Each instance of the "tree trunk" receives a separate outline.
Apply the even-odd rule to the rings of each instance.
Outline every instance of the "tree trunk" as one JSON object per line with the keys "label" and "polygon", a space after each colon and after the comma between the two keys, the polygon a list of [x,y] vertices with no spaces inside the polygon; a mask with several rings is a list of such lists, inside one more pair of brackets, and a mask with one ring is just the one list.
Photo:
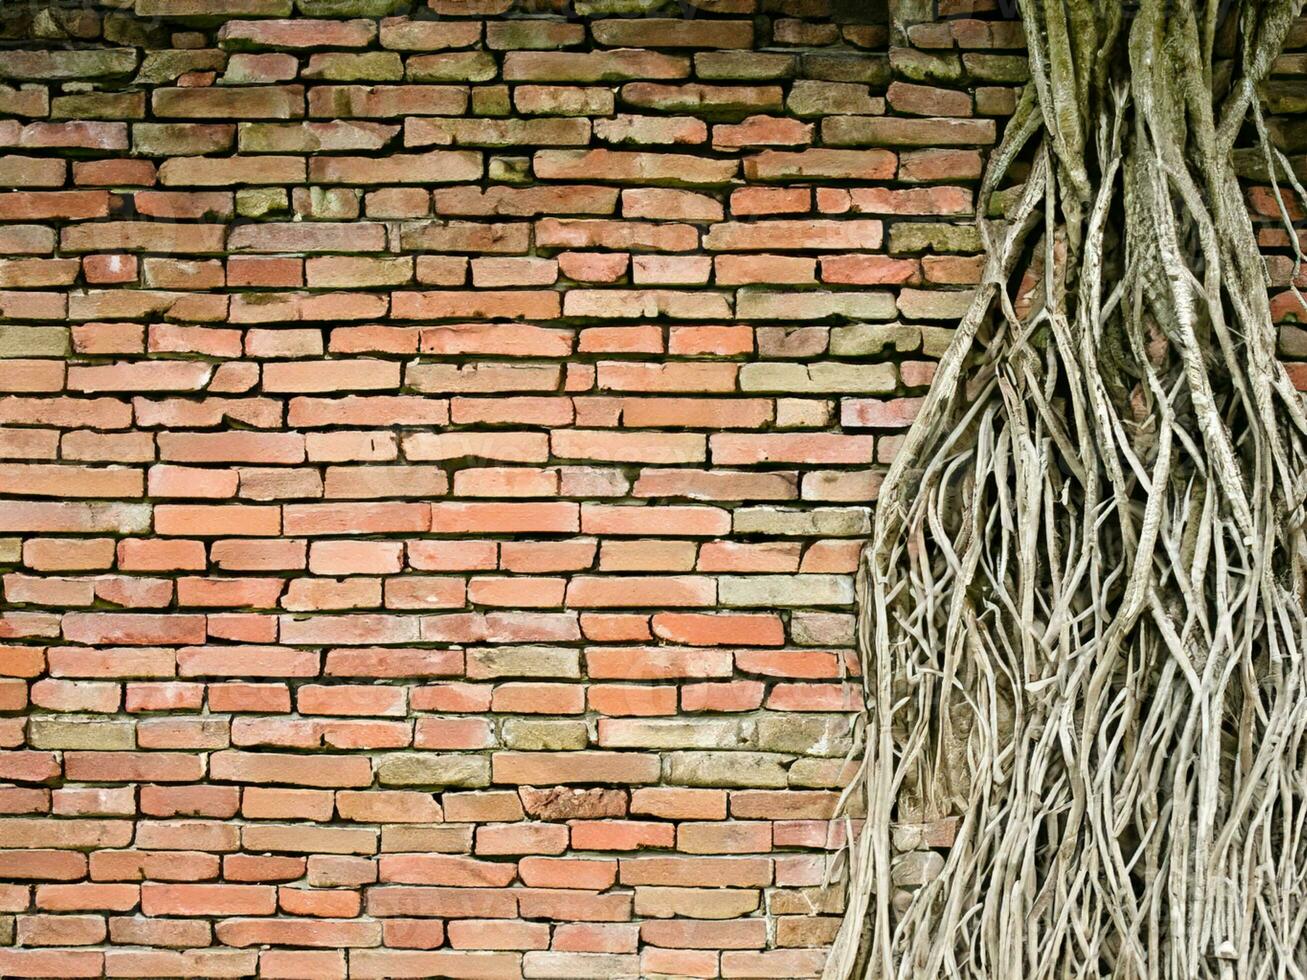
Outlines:
{"label": "tree trunk", "polygon": [[[1303,195],[1286,159],[1268,143],[1256,94],[1303,0],[1142,0],[1133,15],[1114,0],[1021,0],[1032,78],[981,183],[979,226],[988,256],[982,282],[882,488],[860,576],[860,642],[867,701],[863,767],[847,799],[867,820],[848,850],[848,911],[828,964],[827,978],[1280,978],[1307,977],[1307,620],[1304,616],[1304,438],[1307,426],[1299,396],[1278,361],[1266,271],[1232,162],[1237,137],[1256,139],[1293,242],[1282,191]],[[911,892],[896,882],[893,830],[956,817],[957,835],[940,872]]]}

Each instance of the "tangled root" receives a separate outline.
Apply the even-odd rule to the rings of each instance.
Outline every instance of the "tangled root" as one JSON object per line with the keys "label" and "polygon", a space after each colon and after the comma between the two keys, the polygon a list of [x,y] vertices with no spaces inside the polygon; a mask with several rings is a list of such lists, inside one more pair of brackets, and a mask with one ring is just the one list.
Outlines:
{"label": "tangled root", "polygon": [[[1287,225],[1280,178],[1301,193],[1289,164],[1267,141],[1256,94],[1303,0],[1172,0],[1144,0],[1129,23],[1115,0],[1021,0],[1033,78],[983,180],[978,221],[988,257],[983,279],[882,488],[860,575],[860,643],[867,702],[860,773],[845,801],[867,818],[847,850],[848,907],[825,977],[1168,980],[1307,977],[1307,623],[1304,587],[1307,418],[1276,353],[1266,271],[1231,160],[1240,132],[1256,132]],[[895,887],[894,828],[954,818],[958,833],[940,872],[911,893]],[[1024,185],[1001,219],[984,218],[999,185],[1019,171]]]}

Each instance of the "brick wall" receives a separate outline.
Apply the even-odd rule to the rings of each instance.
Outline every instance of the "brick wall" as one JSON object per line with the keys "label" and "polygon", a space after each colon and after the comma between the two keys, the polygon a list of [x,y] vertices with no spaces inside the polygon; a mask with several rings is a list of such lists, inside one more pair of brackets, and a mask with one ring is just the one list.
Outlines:
{"label": "brick wall", "polygon": [[[408,977],[815,976],[838,919],[839,893],[821,889],[826,853],[843,840],[832,814],[850,745],[853,569],[877,486],[979,268],[970,213],[984,155],[1025,71],[1017,25],[1001,19],[918,25],[896,49],[875,5],[821,0],[577,0],[572,10],[477,0],[135,0],[94,5],[6,4],[0,15],[0,541],[0,976]],[[1292,151],[1305,140],[1281,119],[1276,130]],[[1278,109],[1303,107],[1290,79]]]}

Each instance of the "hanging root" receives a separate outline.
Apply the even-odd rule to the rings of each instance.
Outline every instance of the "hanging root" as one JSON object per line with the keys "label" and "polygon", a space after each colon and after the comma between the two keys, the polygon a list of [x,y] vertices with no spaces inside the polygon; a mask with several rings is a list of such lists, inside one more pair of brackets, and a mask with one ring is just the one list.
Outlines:
{"label": "hanging root", "polygon": [[[826,967],[826,978],[1037,980],[1044,978],[1307,978],[1307,624],[1304,588],[1307,419],[1276,354],[1265,269],[1231,160],[1236,137],[1255,128],[1277,197],[1298,179],[1266,140],[1256,94],[1303,0],[1144,0],[1129,21],[1115,0],[1021,0],[1033,80],[981,186],[980,214],[1017,159],[1028,160],[1021,197],[1002,221],[978,220],[988,256],[982,282],[882,489],[860,576],[860,642],[867,701],[862,770],[845,799],[866,820],[847,850],[848,911]],[[940,869],[895,858],[895,829],[954,819],[957,836]]]}

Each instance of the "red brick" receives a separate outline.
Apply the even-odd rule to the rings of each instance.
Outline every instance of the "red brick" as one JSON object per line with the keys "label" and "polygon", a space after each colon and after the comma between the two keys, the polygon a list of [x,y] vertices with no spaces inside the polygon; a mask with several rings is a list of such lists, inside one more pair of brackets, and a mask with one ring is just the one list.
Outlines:
{"label": "red brick", "polygon": [[981,173],[981,155],[975,150],[934,148],[904,152],[900,158],[899,179],[904,181],[923,182],[954,179],[977,179]]}
{"label": "red brick", "polygon": [[[8,850],[0,854],[0,871],[6,879],[38,879],[52,881],[77,879],[85,876],[87,869],[87,859],[84,854],[74,851],[46,849]],[[27,902],[23,901],[22,909],[27,909]],[[13,841],[15,846],[20,846],[20,841]]]}
{"label": "red brick", "polygon": [[87,950],[0,949],[0,974],[16,977],[98,977],[102,975],[105,956],[104,952]]}
{"label": "red brick", "polygon": [[498,825],[488,824],[476,828],[475,853],[480,854],[498,855],[503,854],[560,854],[568,847],[569,832],[567,827],[554,824],[515,823]]}
{"label": "red brick", "polygon": [[625,254],[616,254],[573,252],[562,252],[557,257],[561,274],[571,279],[582,282],[614,282],[620,279],[625,271],[630,257]]}
{"label": "red brick", "polygon": [[72,191],[28,191],[0,194],[0,217],[8,221],[61,219],[66,220],[78,220],[108,216],[109,212],[109,193],[101,190],[76,190]]}
{"label": "red brick", "polygon": [[772,866],[770,860],[762,857],[735,857],[638,856],[621,858],[619,864],[619,882],[629,885],[743,887],[757,887],[769,884],[772,878]]}
{"label": "red brick", "polygon": [[215,933],[219,942],[236,947],[270,944],[340,948],[376,945],[380,940],[380,923],[367,921],[298,919],[294,918],[270,919],[230,918],[216,924]]}
{"label": "red brick", "polygon": [[710,507],[688,506],[637,507],[588,504],[582,509],[582,533],[601,535],[661,534],[670,535],[714,536],[730,533],[730,516],[726,511]]}
{"label": "red brick", "polygon": [[693,576],[639,577],[605,578],[578,576],[571,580],[567,590],[567,605],[583,607],[672,606],[710,606],[715,602],[716,586],[711,579]]}
{"label": "red brick", "polygon": [[276,909],[276,889],[270,886],[218,884],[169,884],[146,882],[141,887],[141,910],[147,915],[271,915]]}
{"label": "red brick", "polygon": [[711,442],[714,462],[726,465],[750,464],[765,461],[779,462],[832,463],[865,463],[870,461],[873,448],[873,439],[863,436],[847,436],[830,433],[794,434],[771,435],[719,434],[713,436]]}
{"label": "red brick", "polygon": [[576,504],[558,502],[543,503],[440,503],[432,505],[432,530],[442,533],[475,533],[487,531],[498,533],[541,533],[574,532],[579,529],[579,516]]}
{"label": "red brick", "polygon": [[370,533],[425,532],[430,524],[430,512],[427,505],[416,503],[382,503],[294,504],[284,508],[284,533],[291,534],[316,535],[339,533],[365,534]]}
{"label": "red brick", "polygon": [[603,894],[578,890],[550,889],[530,889],[524,888],[519,890],[519,903],[522,916],[545,918],[560,921],[591,921],[618,922],[630,920],[632,911],[631,895],[611,892]]}
{"label": "red brick", "polygon": [[756,977],[765,976],[795,978],[820,976],[826,959],[826,950],[807,949],[785,950],[778,949],[761,952],[731,951],[722,952],[722,977]]}
{"label": "red brick", "polygon": [[156,505],[155,512],[155,531],[167,535],[211,537],[227,535],[275,535],[281,531],[280,507],[260,505],[178,505]]}
{"label": "red brick", "polygon": [[454,920],[449,923],[447,928],[450,944],[455,949],[486,949],[490,950],[533,949],[546,949],[549,945],[549,928],[548,924],[517,921],[489,920]]}
{"label": "red brick", "polygon": [[95,910],[130,911],[139,902],[140,888],[136,884],[101,884],[83,883],[73,884],[38,885],[35,894],[37,906],[46,911],[72,911]]}
{"label": "red brick", "polygon": [[313,977],[322,980],[342,980],[346,975],[346,954],[344,950],[280,950],[271,949],[262,951],[259,957],[259,975],[270,978],[292,978]]}
{"label": "red brick", "polygon": [[204,642],[206,635],[205,617],[197,615],[90,613],[70,613],[63,619],[63,633],[65,638],[74,642],[143,645],[175,643],[180,644]]}
{"label": "red brick", "polygon": [[673,185],[714,185],[728,183],[737,172],[738,164],[734,161],[709,159],[682,154],[646,154],[631,152],[603,150],[539,150],[535,156],[536,177],[553,180],[583,179],[601,172],[609,181],[666,183]]}
{"label": "red brick", "polygon": [[898,398],[894,399],[844,399],[841,405],[841,421],[844,426],[852,428],[891,428],[898,429],[907,428],[913,421],[924,399],[918,398]]}
{"label": "red brick", "polygon": [[49,782],[57,779],[62,771],[58,760],[54,753],[25,750],[0,751],[0,778],[21,782]]}
{"label": "red brick", "polygon": [[675,614],[666,613],[653,616],[653,631],[656,636],[674,643],[687,643],[693,645],[781,645],[784,641],[784,627],[779,617],[764,614],[748,615],[721,614],[717,615]]}

